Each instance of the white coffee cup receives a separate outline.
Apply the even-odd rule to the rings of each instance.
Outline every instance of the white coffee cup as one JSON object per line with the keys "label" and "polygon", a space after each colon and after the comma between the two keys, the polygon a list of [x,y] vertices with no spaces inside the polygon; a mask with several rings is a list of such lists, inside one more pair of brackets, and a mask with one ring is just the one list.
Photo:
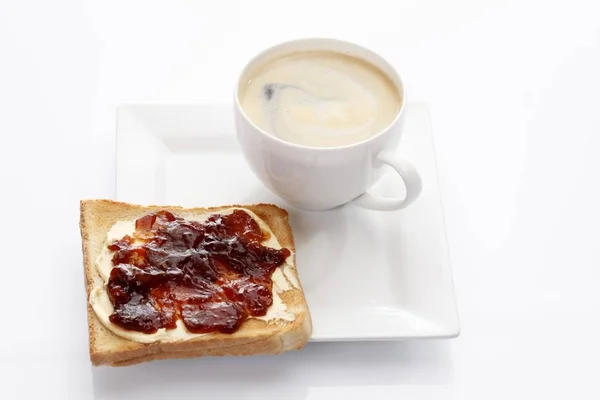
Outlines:
{"label": "white coffee cup", "polygon": [[[265,186],[293,206],[305,210],[328,210],[350,202],[362,207],[377,210],[399,210],[412,203],[420,194],[422,185],[418,172],[408,161],[400,159],[396,152],[402,134],[406,97],[400,76],[388,62],[372,51],[352,43],[333,39],[317,38],[296,40],[279,44],[262,51],[245,66],[237,80],[234,95],[234,112],[237,137],[249,167]],[[402,104],[395,118],[387,128],[363,141],[339,147],[316,147],[300,145],[284,141],[260,129],[246,115],[241,105],[238,91],[249,70],[266,60],[282,54],[304,51],[324,51],[345,53],[362,59],[380,68],[388,76],[401,92]],[[383,174],[382,165],[389,165],[402,177],[407,195],[401,198],[389,198],[372,194],[368,190]]]}

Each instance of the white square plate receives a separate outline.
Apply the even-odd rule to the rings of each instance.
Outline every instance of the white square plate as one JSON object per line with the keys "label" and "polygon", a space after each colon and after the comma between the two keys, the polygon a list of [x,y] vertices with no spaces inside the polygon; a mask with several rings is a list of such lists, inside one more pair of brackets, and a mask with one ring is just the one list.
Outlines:
{"label": "white square plate", "polygon": [[[232,107],[228,105],[127,104],[119,106],[117,121],[117,200],[141,204],[203,206],[265,202],[278,204],[288,210],[297,248],[297,264],[313,320],[313,341],[386,340],[417,338],[449,338],[459,335],[459,326],[448,254],[428,110],[425,105],[411,104],[406,108],[405,130],[399,152],[415,164],[422,176],[424,189],[420,198],[405,210],[396,212],[374,212],[349,205],[327,212],[305,212],[291,208],[261,185],[246,165],[235,138]],[[381,195],[397,195],[396,174],[388,173],[373,188]]]}

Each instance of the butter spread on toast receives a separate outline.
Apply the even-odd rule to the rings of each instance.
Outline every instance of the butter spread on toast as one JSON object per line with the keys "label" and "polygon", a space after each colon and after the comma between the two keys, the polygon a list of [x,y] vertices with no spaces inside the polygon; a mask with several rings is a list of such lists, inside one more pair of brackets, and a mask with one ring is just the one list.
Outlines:
{"label": "butter spread on toast", "polygon": [[[136,227],[136,219],[119,221],[114,224],[107,234],[102,250],[95,263],[96,269],[101,279],[97,279],[96,285],[90,293],[89,301],[100,322],[109,330],[121,337],[141,343],[166,342],[188,340],[199,336],[206,335],[206,333],[193,333],[188,330],[181,319],[176,319],[176,327],[171,329],[161,328],[152,333],[146,333],[134,330],[125,329],[111,322],[109,318],[114,309],[107,291],[107,285],[113,265],[112,259],[115,252],[108,249],[112,243],[128,235],[132,237]],[[288,309],[278,294],[299,287],[298,283],[292,271],[294,267],[294,255],[290,249],[290,254],[283,265],[277,267],[271,275],[273,301],[264,316],[248,316],[248,318],[257,319],[269,322],[286,321],[293,321],[296,317]],[[263,246],[275,249],[283,249],[268,225],[259,216],[247,209],[234,207],[216,212],[209,212],[184,216],[186,221],[204,222],[211,216],[216,214],[225,215],[231,214],[236,210],[241,210],[248,214],[258,225],[263,232],[267,233],[267,239],[261,242]]]}

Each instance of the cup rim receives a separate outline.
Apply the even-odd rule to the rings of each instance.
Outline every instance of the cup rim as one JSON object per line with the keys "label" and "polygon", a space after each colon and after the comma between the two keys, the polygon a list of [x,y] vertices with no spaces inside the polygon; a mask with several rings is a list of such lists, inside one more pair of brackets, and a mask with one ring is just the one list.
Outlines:
{"label": "cup rim", "polygon": [[[356,43],[339,39],[327,37],[308,37],[283,41],[267,47],[260,51],[247,61],[238,75],[234,90],[234,100],[236,107],[247,122],[263,136],[269,140],[272,140],[284,146],[300,150],[323,151],[335,151],[359,147],[383,135],[391,129],[396,124],[403,114],[406,102],[406,93],[401,75],[393,65],[384,57],[380,54],[366,47]],[[372,136],[361,141],[341,146],[330,146],[326,147],[302,145],[286,141],[268,133],[258,126],[249,118],[241,105],[239,97],[239,88],[241,80],[247,71],[249,65],[262,58],[270,51],[297,43],[308,42],[316,42],[314,41],[328,42],[333,44],[338,43],[352,46],[375,56],[391,70],[394,72],[399,83],[399,89],[402,100],[399,110],[393,120],[384,128],[379,132]],[[386,75],[390,74],[384,71]]]}

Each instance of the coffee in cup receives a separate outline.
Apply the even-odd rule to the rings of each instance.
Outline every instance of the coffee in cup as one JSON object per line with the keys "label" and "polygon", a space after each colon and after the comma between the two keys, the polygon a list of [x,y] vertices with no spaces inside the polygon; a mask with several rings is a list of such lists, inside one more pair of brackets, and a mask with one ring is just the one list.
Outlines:
{"label": "coffee in cup", "polygon": [[302,51],[283,54],[264,60],[247,71],[240,83],[239,92],[240,103],[246,115],[256,126],[275,137],[292,143],[306,146],[327,147],[344,146],[363,141],[379,133],[391,124],[399,113],[402,102],[402,93],[391,79],[377,66],[367,61],[349,54],[335,51],[318,50],[314,51]]}
{"label": "coffee in cup", "polygon": [[[399,74],[387,61],[373,51],[352,43],[333,39],[302,39],[276,45],[263,51],[250,60],[239,76],[234,94],[234,111],[237,139],[249,167],[265,186],[295,207],[306,210],[327,210],[351,202],[362,207],[379,210],[397,210],[405,207],[418,198],[422,188],[420,176],[413,165],[396,154],[403,128],[405,94]],[[383,165],[388,165],[400,175],[406,189],[406,196],[389,198],[370,193],[369,189],[384,173]]]}

